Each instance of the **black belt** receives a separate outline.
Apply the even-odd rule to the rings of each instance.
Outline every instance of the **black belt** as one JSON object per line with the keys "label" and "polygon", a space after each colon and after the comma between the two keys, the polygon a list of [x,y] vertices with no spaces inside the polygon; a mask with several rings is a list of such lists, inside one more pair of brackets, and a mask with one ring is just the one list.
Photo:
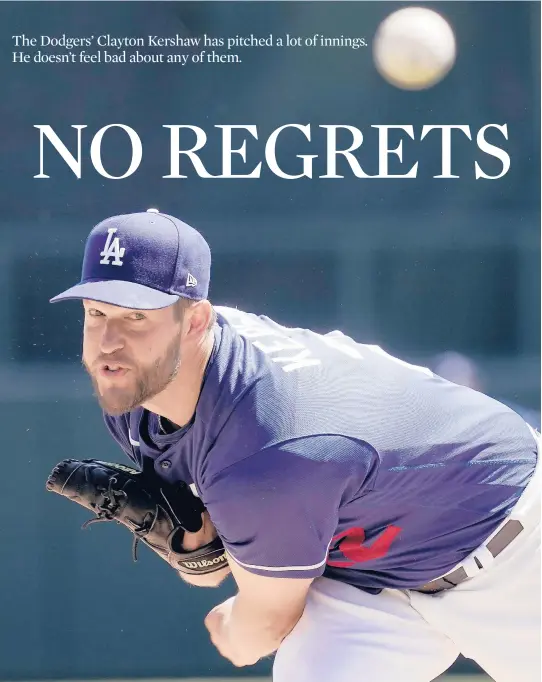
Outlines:
{"label": "black belt", "polygon": [[[493,557],[498,556],[524,529],[523,525],[517,520],[511,519],[501,529],[485,546]],[[434,580],[414,590],[419,592],[434,593],[450,589],[463,582],[469,577],[464,569],[461,567],[440,578]],[[479,569],[484,568],[475,555],[474,560]]]}

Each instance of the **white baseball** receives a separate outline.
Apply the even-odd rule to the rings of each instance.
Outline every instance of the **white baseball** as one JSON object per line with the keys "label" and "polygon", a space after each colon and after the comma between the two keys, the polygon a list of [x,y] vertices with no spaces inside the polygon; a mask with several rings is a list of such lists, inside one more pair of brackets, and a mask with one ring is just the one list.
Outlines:
{"label": "white baseball", "polygon": [[456,43],[454,33],[448,22],[436,11],[421,7],[408,7],[394,12],[382,21],[376,32],[373,44],[373,56],[377,70],[388,82],[397,87],[409,90],[419,90],[429,88],[443,79],[453,67],[456,57]]}

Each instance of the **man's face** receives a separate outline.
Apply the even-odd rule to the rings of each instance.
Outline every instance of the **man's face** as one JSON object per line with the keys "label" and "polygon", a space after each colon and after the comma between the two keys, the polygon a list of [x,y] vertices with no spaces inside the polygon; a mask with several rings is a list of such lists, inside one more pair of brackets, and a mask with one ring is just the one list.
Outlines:
{"label": "man's face", "polygon": [[164,390],[175,377],[179,369],[182,331],[182,321],[173,306],[158,310],[133,310],[92,301],[84,300],[85,313],[83,345],[83,364],[91,378],[97,398],[102,409],[110,415],[119,415],[145,403]]}

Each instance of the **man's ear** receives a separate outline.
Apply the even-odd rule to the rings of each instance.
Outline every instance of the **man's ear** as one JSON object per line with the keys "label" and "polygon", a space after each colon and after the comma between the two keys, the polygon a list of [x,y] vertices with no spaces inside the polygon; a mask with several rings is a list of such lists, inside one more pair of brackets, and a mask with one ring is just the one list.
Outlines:
{"label": "man's ear", "polygon": [[205,300],[192,303],[186,308],[185,315],[185,320],[187,335],[200,337],[205,335],[206,332],[210,329],[213,318],[213,308],[209,301]]}

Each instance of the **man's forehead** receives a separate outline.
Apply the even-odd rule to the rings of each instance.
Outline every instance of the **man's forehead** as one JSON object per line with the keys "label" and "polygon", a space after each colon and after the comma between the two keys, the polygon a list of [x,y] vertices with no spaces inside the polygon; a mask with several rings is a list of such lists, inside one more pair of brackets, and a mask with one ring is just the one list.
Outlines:
{"label": "man's forehead", "polygon": [[175,315],[176,303],[166,307],[154,309],[129,307],[124,307],[91,299],[82,299],[85,312],[94,308],[107,317],[114,319],[120,319],[125,318],[136,313],[142,313],[148,319],[158,323],[163,322],[167,322],[173,319],[176,319]]}
{"label": "man's forehead", "polygon": [[83,299],[83,304],[85,308],[96,308],[111,315],[121,315],[133,312],[143,312],[152,314],[152,313],[156,314],[160,310],[146,310],[135,308],[126,308],[112,304],[90,299]]}

